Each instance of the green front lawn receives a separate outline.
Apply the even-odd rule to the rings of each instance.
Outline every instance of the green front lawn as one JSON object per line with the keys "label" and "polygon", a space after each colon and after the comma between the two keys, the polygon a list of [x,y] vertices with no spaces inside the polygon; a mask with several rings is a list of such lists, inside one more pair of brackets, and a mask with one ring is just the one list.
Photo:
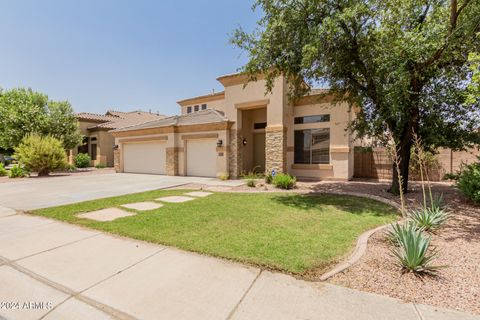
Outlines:
{"label": "green front lawn", "polygon": [[294,273],[301,273],[326,266],[346,255],[354,247],[357,237],[366,230],[397,220],[396,211],[387,205],[372,200],[348,196],[322,195],[313,196],[281,193],[216,193],[208,197],[196,199],[189,202],[173,204],[167,203],[161,208],[110,222],[100,222],[75,217],[77,213],[117,206],[128,203],[149,200],[164,196],[181,195],[188,190],[158,190],[142,193],[97,200],[34,211],[33,213],[129,237],[177,247],[183,249]]}

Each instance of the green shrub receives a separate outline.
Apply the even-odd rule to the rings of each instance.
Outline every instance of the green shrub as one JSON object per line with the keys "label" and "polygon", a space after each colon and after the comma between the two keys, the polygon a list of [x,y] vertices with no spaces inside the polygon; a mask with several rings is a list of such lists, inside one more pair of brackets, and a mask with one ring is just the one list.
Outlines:
{"label": "green shrub", "polygon": [[265,183],[270,184],[272,183],[273,177],[271,174],[267,174],[266,176],[265,174]]}
{"label": "green shrub", "polygon": [[74,163],[77,168],[86,168],[90,166],[90,157],[88,154],[84,153],[80,153],[76,155],[74,159]]}
{"label": "green shrub", "polygon": [[476,203],[480,203],[480,162],[462,166],[461,170],[458,176],[457,185],[458,187],[465,196]]}
{"label": "green shrub", "polygon": [[443,176],[443,180],[458,180],[458,174],[454,173],[448,173]]}
{"label": "green shrub", "polygon": [[224,181],[229,180],[229,175],[227,173],[223,173],[225,174],[221,174],[220,176],[217,177],[221,180]]}
{"label": "green shrub", "polygon": [[55,170],[64,169],[67,164],[67,157],[61,140],[48,136],[43,137],[38,135],[33,134],[25,136],[24,138],[19,146],[15,148],[15,154],[20,164],[26,169],[31,172],[37,172],[39,176],[44,176]]}
{"label": "green shrub", "polygon": [[6,176],[8,174],[7,171],[2,163],[0,163],[0,176]]}
{"label": "green shrub", "polygon": [[251,187],[255,187],[256,185],[256,181],[259,177],[258,173],[252,170],[247,174],[243,175],[243,178],[247,180],[247,186]]}
{"label": "green shrub", "polygon": [[100,169],[106,168],[106,165],[102,163],[100,163],[96,165],[95,164],[95,168]]}
{"label": "green shrub", "polygon": [[18,164],[16,164],[10,169],[8,174],[9,178],[19,178],[26,177],[28,174],[28,172]]}
{"label": "green shrub", "polygon": [[296,178],[288,174],[279,173],[273,177],[272,182],[275,187],[283,189],[291,189],[295,186],[296,182]]}
{"label": "green shrub", "polygon": [[66,165],[65,169],[67,172],[72,172],[76,171],[77,168],[72,164],[67,164],[67,167]]}
{"label": "green shrub", "polygon": [[431,231],[438,228],[447,220],[449,216],[449,212],[444,209],[435,208],[431,207],[426,207],[428,208],[423,208],[411,211],[409,214],[410,219],[416,224],[419,229],[426,231]]}
{"label": "green shrub", "polygon": [[411,223],[406,223],[405,225],[401,225],[397,224],[392,226],[392,236],[398,244],[392,251],[394,256],[397,258],[397,263],[403,270],[419,274],[426,273],[435,274],[439,267],[432,264],[438,254],[437,249],[429,250],[431,240],[431,236],[425,236],[422,231],[413,227]]}

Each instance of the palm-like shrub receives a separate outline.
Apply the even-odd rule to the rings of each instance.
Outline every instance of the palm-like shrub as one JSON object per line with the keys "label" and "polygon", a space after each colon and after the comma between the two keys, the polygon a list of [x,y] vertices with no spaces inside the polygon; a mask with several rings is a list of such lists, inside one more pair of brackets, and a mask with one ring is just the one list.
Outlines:
{"label": "palm-like shrub", "polygon": [[39,176],[44,176],[55,170],[64,169],[67,164],[67,158],[62,141],[51,136],[43,136],[45,137],[33,134],[32,135],[28,135],[24,138],[19,146],[15,148],[15,153],[18,160],[28,171],[37,172]]}
{"label": "palm-like shrub", "polygon": [[80,153],[76,155],[74,159],[74,163],[77,168],[85,168],[89,167],[90,163],[90,157],[88,154],[84,153]]}
{"label": "palm-like shrub", "polygon": [[397,224],[392,226],[392,233],[394,238],[398,245],[392,249],[393,255],[396,257],[398,265],[404,270],[408,272],[413,272],[419,274],[435,274],[440,267],[433,265],[433,261],[437,258],[438,253],[436,249],[430,250],[431,236],[425,236],[420,229],[417,229],[407,222],[406,224],[402,225]]}
{"label": "palm-like shrub", "polygon": [[449,217],[450,213],[445,209],[441,207],[432,205],[432,206],[426,208],[422,208],[414,210],[409,213],[409,218],[415,223],[417,227],[425,231],[431,231],[440,227]]}
{"label": "palm-like shrub", "polygon": [[278,173],[280,174],[275,175],[272,180],[272,183],[275,187],[283,189],[291,189],[295,186],[296,182],[296,178],[288,174]]}

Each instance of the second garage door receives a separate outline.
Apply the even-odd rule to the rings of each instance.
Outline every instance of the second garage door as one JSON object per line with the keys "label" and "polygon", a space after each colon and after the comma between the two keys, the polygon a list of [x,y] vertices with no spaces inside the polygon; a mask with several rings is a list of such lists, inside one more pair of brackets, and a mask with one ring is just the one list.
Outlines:
{"label": "second garage door", "polygon": [[143,142],[139,143],[128,143],[123,145],[123,158],[124,172],[129,173],[165,174],[166,155],[165,144],[164,142]]}
{"label": "second garage door", "polygon": [[187,140],[187,175],[192,176],[216,177],[216,160],[217,156],[216,147],[216,139],[200,139],[198,140]]}

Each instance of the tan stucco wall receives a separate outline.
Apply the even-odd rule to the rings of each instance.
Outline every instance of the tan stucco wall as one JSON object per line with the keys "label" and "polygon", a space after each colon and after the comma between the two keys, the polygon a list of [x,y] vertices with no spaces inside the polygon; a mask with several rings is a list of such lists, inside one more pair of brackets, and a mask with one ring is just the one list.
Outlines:
{"label": "tan stucco wall", "polygon": [[[347,129],[352,117],[348,104],[344,103],[334,105],[330,103],[314,103],[308,105],[296,106],[293,108],[294,112],[294,117],[324,114],[330,114],[330,122],[326,122],[310,124],[294,124],[293,119],[287,127],[288,137],[287,143],[290,148],[287,157],[288,161],[287,165],[291,174],[300,177],[323,179],[334,179],[347,180],[353,178],[353,144],[350,132]],[[311,129],[313,128],[330,128],[330,166],[326,165],[309,165],[294,166],[294,154],[293,150],[294,144],[294,129]]]}
{"label": "tan stucco wall", "polygon": [[[135,136],[134,139],[138,139],[138,141],[144,140],[145,141],[162,138],[162,137],[166,138],[166,148],[174,148],[169,150],[174,150],[178,158],[178,166],[175,170],[175,174],[182,175],[186,175],[186,161],[185,152],[188,139],[197,139],[197,138],[214,140],[215,142],[219,139],[223,141],[223,147],[217,150],[216,164],[217,177],[228,174],[228,136],[228,130],[215,130],[213,131],[191,132],[180,133],[174,132],[160,134]],[[122,158],[123,141],[127,141],[132,138],[126,137],[115,137],[115,142],[119,147],[120,160],[119,168],[119,172],[123,172],[123,156]],[[168,170],[169,162],[166,165],[166,169],[167,175],[173,171]]]}
{"label": "tan stucco wall", "polygon": [[[97,138],[96,144],[97,144],[97,161],[91,161],[91,165],[93,166],[101,163],[109,167],[113,167],[114,163],[113,147],[114,145],[114,138],[111,134],[104,130],[92,131],[86,129],[99,123],[97,122],[79,121],[79,126],[81,134],[90,138],[95,137]],[[77,154],[79,149],[75,148],[70,151],[70,161],[73,165],[73,159]]]}
{"label": "tan stucco wall", "polygon": [[193,107],[198,104],[201,111],[201,106],[202,104],[206,104],[207,105],[207,109],[213,109],[225,112],[225,100],[223,99],[220,100],[211,101],[200,103],[195,103],[191,105],[181,106],[181,114],[187,114],[187,107],[190,106],[192,107],[192,112],[194,112],[194,111]]}

